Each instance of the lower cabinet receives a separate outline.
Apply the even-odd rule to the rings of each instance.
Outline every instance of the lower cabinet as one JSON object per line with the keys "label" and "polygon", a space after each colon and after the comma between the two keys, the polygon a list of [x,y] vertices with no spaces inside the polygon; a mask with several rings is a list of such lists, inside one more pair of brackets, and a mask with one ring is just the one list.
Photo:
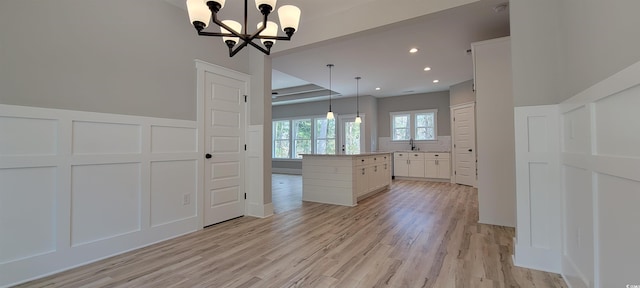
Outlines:
{"label": "lower cabinet", "polygon": [[379,190],[391,184],[391,178],[390,155],[376,155],[374,156],[356,157],[356,164],[354,167],[357,198],[372,192]]}
{"label": "lower cabinet", "polygon": [[377,192],[382,191],[391,185],[391,154],[382,152],[357,155],[348,155],[344,154],[332,155],[303,154],[302,164],[303,180],[302,200],[306,201],[349,206],[356,206],[358,201]]}
{"label": "lower cabinet", "polygon": [[426,168],[424,159],[424,153],[409,153],[408,166],[408,176],[411,177],[425,177]]}
{"label": "lower cabinet", "polygon": [[409,175],[409,168],[408,155],[409,154],[405,153],[396,152],[394,155],[394,171],[393,176],[408,177]]}
{"label": "lower cabinet", "polygon": [[394,166],[393,175],[401,177],[431,178],[438,179],[450,179],[450,153],[418,152],[394,152]]}
{"label": "lower cabinet", "polygon": [[424,153],[414,152],[396,152],[394,155],[394,176],[409,177],[425,177],[425,170]]}
{"label": "lower cabinet", "polygon": [[426,172],[425,177],[430,178],[450,178],[450,153],[424,153],[425,155]]}

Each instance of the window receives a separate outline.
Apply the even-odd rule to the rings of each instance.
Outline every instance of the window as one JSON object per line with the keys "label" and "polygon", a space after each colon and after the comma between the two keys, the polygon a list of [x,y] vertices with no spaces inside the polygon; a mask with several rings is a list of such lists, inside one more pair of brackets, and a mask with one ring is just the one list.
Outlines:
{"label": "window", "polygon": [[288,119],[274,120],[272,123],[272,137],[273,141],[272,150],[272,157],[275,159],[300,159],[303,157],[298,154],[310,154],[314,153],[321,154],[336,154],[336,119],[329,120],[318,117],[319,118],[295,119]]}
{"label": "window", "polygon": [[320,154],[336,154],[336,134],[335,119],[329,120],[325,118],[316,118],[315,121],[315,153]]}
{"label": "window", "polygon": [[435,140],[435,112],[427,112],[425,113],[416,113],[415,115],[416,119],[415,124],[415,140]]}
{"label": "window", "polygon": [[432,110],[410,111],[394,112],[390,113],[391,123],[391,135],[392,141],[407,141],[411,139],[425,141],[436,140],[437,134],[437,126],[436,122],[437,118],[437,109],[430,109]]}
{"label": "window", "polygon": [[393,140],[408,140],[411,138],[410,131],[411,131],[410,126],[410,114],[400,114],[396,115],[392,115],[392,124],[393,122],[392,130]]}
{"label": "window", "polygon": [[293,154],[291,158],[303,158],[298,154],[309,154],[313,152],[311,148],[312,142],[311,119],[301,119],[297,120],[293,120],[293,126],[294,130],[293,135]]}
{"label": "window", "polygon": [[272,158],[290,158],[290,124],[289,120],[285,120],[281,121],[273,121],[273,149]]}

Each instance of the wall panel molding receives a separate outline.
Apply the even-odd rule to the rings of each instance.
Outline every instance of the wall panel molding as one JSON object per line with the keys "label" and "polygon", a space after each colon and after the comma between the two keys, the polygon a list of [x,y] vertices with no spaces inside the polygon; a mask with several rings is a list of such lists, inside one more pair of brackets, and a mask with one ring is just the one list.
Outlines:
{"label": "wall panel molding", "polygon": [[561,210],[561,200],[559,176],[559,132],[558,109],[557,105],[548,105],[544,106],[515,107],[516,179],[517,219],[514,263],[519,266],[557,273],[561,272],[561,228],[560,224]]}
{"label": "wall panel molding", "polygon": [[23,282],[92,262],[201,229],[201,211],[197,208],[202,188],[200,178],[202,163],[197,122],[191,121],[20,106],[0,105],[0,218],[13,221],[0,221],[0,235],[12,235],[0,238],[0,287]]}
{"label": "wall panel molding", "polygon": [[562,178],[563,190],[563,265],[562,274],[571,287],[587,287],[591,288],[624,287],[628,284],[637,284],[637,260],[640,256],[636,242],[629,239],[640,239],[640,227],[636,226],[637,213],[629,212],[636,210],[640,197],[640,154],[637,149],[640,145],[640,137],[637,129],[640,118],[637,108],[640,104],[640,61],[600,82],[560,104],[559,108],[562,121],[561,137],[562,147],[560,161],[563,168]]}

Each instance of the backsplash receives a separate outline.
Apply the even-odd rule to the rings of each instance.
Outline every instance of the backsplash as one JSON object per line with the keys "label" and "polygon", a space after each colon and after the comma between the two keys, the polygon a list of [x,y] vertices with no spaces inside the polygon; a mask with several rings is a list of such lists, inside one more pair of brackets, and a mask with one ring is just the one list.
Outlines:
{"label": "backsplash", "polygon": [[[415,144],[416,149],[427,152],[431,151],[446,152],[450,152],[451,148],[451,136],[438,136],[437,141],[417,141]],[[388,152],[399,151],[405,151],[410,150],[410,146],[408,141],[400,142],[392,142],[390,137],[378,137],[378,151]]]}

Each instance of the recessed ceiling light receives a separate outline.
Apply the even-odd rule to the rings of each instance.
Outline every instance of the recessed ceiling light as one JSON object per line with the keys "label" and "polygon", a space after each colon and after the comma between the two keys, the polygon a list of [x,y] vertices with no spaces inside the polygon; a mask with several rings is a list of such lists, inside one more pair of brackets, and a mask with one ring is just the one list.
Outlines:
{"label": "recessed ceiling light", "polygon": [[376,87],[376,88],[374,89],[378,91],[382,89],[380,87]]}
{"label": "recessed ceiling light", "polygon": [[418,49],[416,48],[412,48],[408,51],[411,53],[415,53],[418,52]]}
{"label": "recessed ceiling light", "polygon": [[425,66],[424,71],[429,71],[432,69],[430,67],[426,67]]}
{"label": "recessed ceiling light", "polygon": [[439,80],[433,80],[433,83],[439,83]]}

